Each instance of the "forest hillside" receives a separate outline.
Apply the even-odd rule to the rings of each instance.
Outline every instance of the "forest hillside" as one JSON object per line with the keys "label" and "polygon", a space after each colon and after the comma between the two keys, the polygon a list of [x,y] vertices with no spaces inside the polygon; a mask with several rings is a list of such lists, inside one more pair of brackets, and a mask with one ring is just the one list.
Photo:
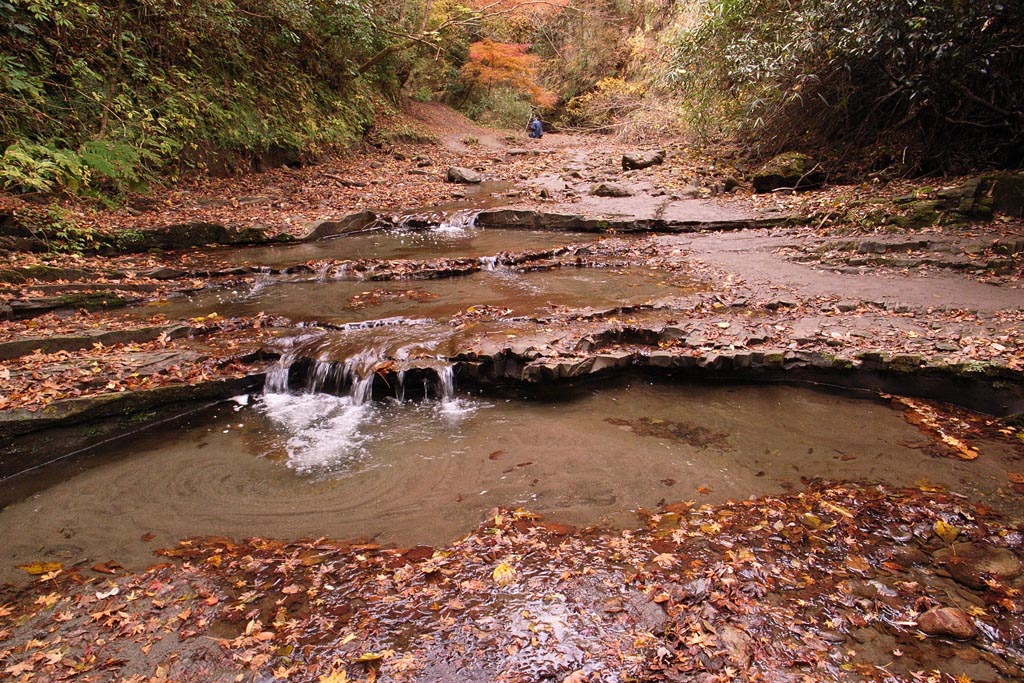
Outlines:
{"label": "forest hillside", "polygon": [[296,165],[383,133],[374,122],[409,99],[446,102],[485,124],[521,129],[534,111],[561,128],[603,132],[627,140],[681,137],[700,142],[736,142],[753,157],[791,150],[813,150],[836,174],[853,167],[904,175],[1021,165],[1024,124],[1022,0],[870,2],[866,0],[553,0],[549,2],[463,0],[0,0],[0,186],[8,192],[76,195],[109,199],[187,174],[231,174],[283,164]]}

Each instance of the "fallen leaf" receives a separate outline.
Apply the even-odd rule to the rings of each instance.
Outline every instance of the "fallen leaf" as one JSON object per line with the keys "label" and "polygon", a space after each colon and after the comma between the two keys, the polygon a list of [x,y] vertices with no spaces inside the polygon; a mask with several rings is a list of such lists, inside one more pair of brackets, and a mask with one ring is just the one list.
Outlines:
{"label": "fallen leaf", "polygon": [[355,659],[354,662],[359,663],[373,663],[394,655],[394,651],[390,650],[383,650],[378,652],[368,652],[364,653]]}
{"label": "fallen leaf", "polygon": [[102,600],[119,594],[120,590],[118,586],[114,586],[105,591],[99,591],[95,592],[95,596],[98,600]]}
{"label": "fallen leaf", "polygon": [[58,562],[37,562],[18,566],[17,567],[32,576],[38,576],[62,569],[62,564]]}
{"label": "fallen leaf", "polygon": [[501,563],[493,570],[492,577],[496,584],[503,587],[511,584],[515,582],[517,578],[516,570],[506,563]]}
{"label": "fallen leaf", "polygon": [[952,543],[954,539],[958,536],[960,529],[940,519],[935,522],[934,527],[934,531],[941,539],[947,543]]}
{"label": "fallen leaf", "polygon": [[336,666],[329,674],[319,676],[318,683],[347,683],[348,680],[346,671],[342,668]]}

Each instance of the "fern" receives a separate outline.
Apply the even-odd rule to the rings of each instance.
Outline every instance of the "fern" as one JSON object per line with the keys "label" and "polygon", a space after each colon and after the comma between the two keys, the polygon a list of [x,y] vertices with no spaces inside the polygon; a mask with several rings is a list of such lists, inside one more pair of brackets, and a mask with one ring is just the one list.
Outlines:
{"label": "fern", "polygon": [[139,151],[125,143],[103,140],[96,140],[83,143],[78,150],[78,154],[83,164],[116,187],[125,187],[130,189],[138,185],[141,181],[137,168],[140,161]]}
{"label": "fern", "polygon": [[41,145],[19,141],[7,147],[0,159],[0,179],[2,179],[4,189],[9,189],[32,192],[51,192],[57,183],[60,173],[60,168],[52,159],[49,149]]}

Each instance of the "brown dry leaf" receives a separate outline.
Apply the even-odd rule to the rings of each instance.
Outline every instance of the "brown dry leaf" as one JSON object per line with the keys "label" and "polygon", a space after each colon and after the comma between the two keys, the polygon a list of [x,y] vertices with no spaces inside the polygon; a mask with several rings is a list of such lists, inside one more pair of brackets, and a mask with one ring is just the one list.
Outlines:
{"label": "brown dry leaf", "polygon": [[846,561],[846,566],[850,569],[858,572],[865,573],[870,570],[870,565],[863,557],[855,556],[849,556]]}
{"label": "brown dry leaf", "polygon": [[944,433],[940,433],[942,442],[952,448],[957,456],[964,460],[975,460],[979,455],[979,451],[958,438],[949,435]]}
{"label": "brown dry leaf", "polygon": [[1016,484],[1024,484],[1024,473],[1014,472],[1007,472],[1007,477],[1010,482]]}

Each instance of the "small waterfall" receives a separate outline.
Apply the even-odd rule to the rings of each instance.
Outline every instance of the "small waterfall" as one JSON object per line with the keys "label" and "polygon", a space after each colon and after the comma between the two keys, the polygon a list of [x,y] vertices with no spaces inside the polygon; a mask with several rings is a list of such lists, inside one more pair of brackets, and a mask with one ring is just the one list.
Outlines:
{"label": "small waterfall", "polygon": [[253,279],[251,287],[249,291],[245,296],[247,298],[251,298],[260,293],[272,280],[271,274],[267,271],[260,270]]}
{"label": "small waterfall", "polygon": [[487,271],[494,271],[497,264],[498,256],[481,256],[478,260],[480,264],[482,270]]}
{"label": "small waterfall", "polygon": [[285,364],[283,357],[277,364],[267,370],[264,388],[264,393],[273,394],[287,393],[289,380],[290,363]]}
{"label": "small waterfall", "polygon": [[396,397],[399,402],[405,402],[405,376],[406,372],[403,370],[399,370],[396,374],[397,380],[396,393]]}
{"label": "small waterfall", "polygon": [[312,267],[317,281],[324,282],[328,279],[328,273],[332,265],[330,261],[317,261],[309,264]]}
{"label": "small waterfall", "polygon": [[446,216],[442,219],[434,230],[436,232],[451,232],[462,233],[475,227],[476,219],[479,212],[474,210],[460,210]]}
{"label": "small waterfall", "polygon": [[455,387],[454,366],[450,364],[446,364],[436,368],[438,394],[437,398],[443,401],[450,401],[455,399]]}
{"label": "small waterfall", "polygon": [[385,382],[388,390],[400,401],[406,400],[410,379],[423,379],[423,397],[452,401],[455,395],[454,366],[441,356],[433,345],[424,345],[416,334],[411,340],[405,325],[411,322],[403,319],[390,319],[356,324],[339,331],[306,335],[283,341],[285,348],[278,362],[266,372],[265,394],[288,394],[301,373],[303,394],[329,394],[347,396],[353,405],[363,405],[372,402],[375,384],[379,390]]}

